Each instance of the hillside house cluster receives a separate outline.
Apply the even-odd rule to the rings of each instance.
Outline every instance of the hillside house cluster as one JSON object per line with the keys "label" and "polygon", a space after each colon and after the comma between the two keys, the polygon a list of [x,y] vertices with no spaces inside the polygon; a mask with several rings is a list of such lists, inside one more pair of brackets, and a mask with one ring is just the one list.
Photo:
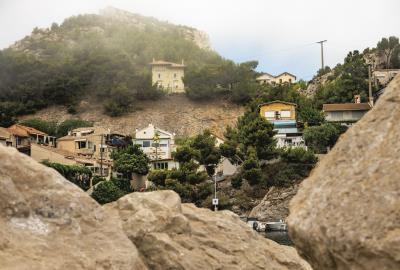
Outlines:
{"label": "hillside house cluster", "polygon": [[163,61],[157,61],[154,59],[150,64],[152,72],[152,84],[157,86],[163,89],[168,93],[184,93],[184,84],[183,79],[185,66],[183,60],[181,64],[171,62]]}
{"label": "hillside house cluster", "polygon": [[112,170],[112,160],[110,156],[111,152],[115,149],[126,146],[129,142],[127,140],[125,135],[98,127],[85,127],[75,129],[69,132],[67,136],[62,137],[57,140],[57,148],[51,148],[43,145],[33,144],[31,157],[40,162],[46,160],[53,162],[69,165],[82,165],[91,169],[94,174],[110,178]]}
{"label": "hillside house cluster", "polygon": [[256,80],[259,84],[263,85],[264,84],[269,84],[273,85],[289,83],[294,83],[296,80],[296,76],[288,72],[284,72],[276,76],[272,75],[268,73],[264,73],[264,74],[256,78]]}

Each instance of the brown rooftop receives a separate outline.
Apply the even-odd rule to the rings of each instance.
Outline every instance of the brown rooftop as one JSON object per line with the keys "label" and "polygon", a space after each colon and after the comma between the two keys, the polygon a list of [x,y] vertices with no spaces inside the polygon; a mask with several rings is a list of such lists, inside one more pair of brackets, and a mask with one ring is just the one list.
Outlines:
{"label": "brown rooftop", "polygon": [[29,135],[29,134],[45,136],[49,135],[45,133],[34,128],[18,124],[15,124],[8,128],[9,131],[15,135],[24,137],[28,137]]}
{"label": "brown rooftop", "polygon": [[152,65],[165,65],[173,67],[182,67],[182,68],[186,66],[183,64],[179,64],[171,62],[163,61],[162,60],[156,61],[152,60],[154,61],[149,64]]}
{"label": "brown rooftop", "polygon": [[324,112],[335,111],[359,111],[370,110],[371,108],[370,104],[368,103],[341,103],[337,104],[323,104],[323,110]]}

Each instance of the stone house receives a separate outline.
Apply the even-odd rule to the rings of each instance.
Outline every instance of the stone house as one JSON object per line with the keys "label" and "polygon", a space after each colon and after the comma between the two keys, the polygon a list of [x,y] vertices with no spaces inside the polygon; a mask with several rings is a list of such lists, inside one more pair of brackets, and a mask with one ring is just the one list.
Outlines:
{"label": "stone house", "polygon": [[164,61],[157,61],[154,59],[150,64],[152,71],[152,84],[157,85],[169,93],[184,93],[184,82],[183,84],[184,70],[185,66],[183,62],[180,64]]}
{"label": "stone house", "polygon": [[154,169],[167,169],[167,170],[179,167],[179,164],[173,160],[172,154],[176,149],[175,141],[174,139],[175,135],[174,134],[156,127],[152,124],[150,124],[146,127],[141,129],[137,129],[135,133],[134,144],[139,145],[145,154],[150,158],[151,162],[151,168]]}
{"label": "stone house", "polygon": [[288,102],[280,101],[273,101],[265,103],[259,105],[259,109],[260,115],[273,124],[276,133],[275,137],[277,141],[277,147],[301,147],[306,148],[302,135],[297,126],[296,115],[296,104]]}

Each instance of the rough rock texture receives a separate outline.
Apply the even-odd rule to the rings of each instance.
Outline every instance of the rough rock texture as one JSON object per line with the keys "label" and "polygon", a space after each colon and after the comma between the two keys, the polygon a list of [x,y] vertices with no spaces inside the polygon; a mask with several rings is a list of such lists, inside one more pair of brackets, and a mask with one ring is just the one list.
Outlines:
{"label": "rough rock texture", "polygon": [[64,107],[51,107],[38,112],[36,114],[23,117],[23,119],[30,118],[37,118],[45,120],[58,121],[63,121],[70,118],[80,118],[86,120],[93,121],[95,125],[132,135],[136,128],[142,128],[152,123],[158,127],[174,133],[178,136],[192,136],[207,128],[211,130],[217,135],[222,136],[226,126],[235,124],[238,116],[242,115],[245,108],[222,100],[210,100],[206,102],[195,102],[187,98],[185,94],[174,94],[155,101],[141,101],[139,105],[140,108],[136,111],[120,117],[110,117],[102,114],[103,108],[101,104],[82,102],[78,108],[78,115],[69,115]]}
{"label": "rough rock texture", "polygon": [[0,268],[21,270],[50,269],[146,269],[139,256],[137,250],[122,231],[119,220],[110,216],[93,200],[77,187],[66,180],[54,170],[39,164],[29,157],[19,153],[13,148],[0,146]]}
{"label": "rough rock texture", "polygon": [[299,251],[311,264],[316,269],[351,269],[355,270],[382,269],[400,269],[400,130],[400,76],[397,76],[388,87],[386,92],[379,100],[374,108],[369,112],[354,126],[345,133],[333,149],[317,166],[309,178],[303,181],[297,194],[293,199],[290,206],[289,227],[291,237]]}
{"label": "rough rock texture", "polygon": [[132,193],[111,204],[105,206],[112,213],[119,216],[122,221],[124,229],[127,235],[138,248],[142,258],[150,269],[294,269],[310,269],[309,265],[298,256],[294,248],[280,245],[257,234],[243,222],[236,215],[229,211],[222,211],[215,213],[205,208],[198,208],[191,204],[182,204],[178,195],[172,191],[158,191],[145,193]]}
{"label": "rough rock texture", "polygon": [[281,219],[285,220],[289,214],[289,203],[296,193],[298,189],[298,185],[294,185],[289,187],[272,187],[267,193],[261,202],[255,207],[253,209],[249,215],[249,217],[255,217],[262,221],[273,221]]}
{"label": "rough rock texture", "polygon": [[298,91],[299,93],[304,95],[310,97],[314,96],[316,92],[321,85],[323,85],[328,82],[328,77],[332,75],[333,73],[333,71],[332,71],[320,76],[316,77],[308,84],[306,89],[298,89]]}

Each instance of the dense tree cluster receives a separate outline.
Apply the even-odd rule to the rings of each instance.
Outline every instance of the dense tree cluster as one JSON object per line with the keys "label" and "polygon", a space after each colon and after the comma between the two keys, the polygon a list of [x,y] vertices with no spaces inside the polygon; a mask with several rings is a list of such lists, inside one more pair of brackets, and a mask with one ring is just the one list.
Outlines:
{"label": "dense tree cluster", "polygon": [[92,127],[93,123],[89,121],[81,120],[83,119],[69,119],[64,121],[60,123],[53,121],[47,121],[39,119],[32,118],[30,119],[26,119],[19,122],[21,124],[26,126],[31,127],[46,133],[52,136],[61,137],[67,135],[69,131],[81,127]]}

